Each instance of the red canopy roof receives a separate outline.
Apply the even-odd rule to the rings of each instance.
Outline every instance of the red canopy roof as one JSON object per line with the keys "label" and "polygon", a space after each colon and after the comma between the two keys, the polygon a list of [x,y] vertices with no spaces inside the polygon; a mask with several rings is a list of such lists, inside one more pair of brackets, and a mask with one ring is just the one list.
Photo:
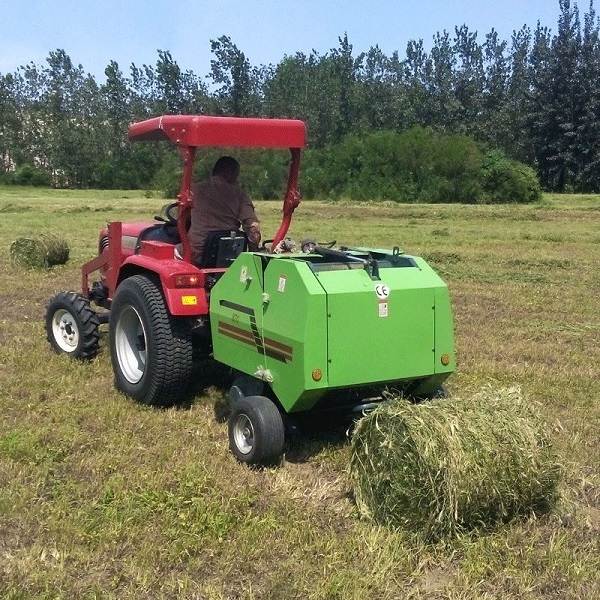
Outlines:
{"label": "red canopy roof", "polygon": [[304,121],[288,119],[246,118],[186,115],[165,115],[129,125],[129,139],[133,141],[166,140],[181,146],[212,146],[286,148],[303,148],[306,144],[306,127]]}

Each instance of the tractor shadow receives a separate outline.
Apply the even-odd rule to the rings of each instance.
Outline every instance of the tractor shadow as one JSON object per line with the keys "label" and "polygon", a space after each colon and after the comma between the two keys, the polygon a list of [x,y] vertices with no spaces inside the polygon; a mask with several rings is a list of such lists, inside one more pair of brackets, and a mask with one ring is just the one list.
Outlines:
{"label": "tractor shadow", "polygon": [[218,422],[226,422],[228,408],[227,395],[233,380],[233,375],[230,368],[209,359],[194,361],[191,382],[182,402],[178,403],[177,408],[183,410],[188,410],[197,404],[208,404],[213,403],[213,407],[215,418]]}

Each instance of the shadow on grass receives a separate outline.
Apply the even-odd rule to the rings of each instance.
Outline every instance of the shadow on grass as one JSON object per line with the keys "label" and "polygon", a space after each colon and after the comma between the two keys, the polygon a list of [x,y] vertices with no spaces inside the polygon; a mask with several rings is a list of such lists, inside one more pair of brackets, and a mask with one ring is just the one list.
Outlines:
{"label": "shadow on grass", "polygon": [[[349,443],[349,434],[358,416],[342,412],[338,413],[320,413],[316,412],[297,415],[282,413],[285,430],[285,460],[294,463],[303,463],[327,450],[335,451]],[[220,423],[227,423],[230,411],[228,394],[235,378],[235,372],[231,368],[210,359],[195,362],[190,392],[186,400],[177,405],[177,409],[188,410],[198,402],[205,402],[212,406],[215,420]]]}
{"label": "shadow on grass", "polygon": [[352,429],[355,420],[347,414],[329,415],[325,416],[317,413],[294,417],[286,416],[285,420],[286,428],[286,444],[285,457],[288,462],[297,463],[307,462],[313,457],[327,450],[337,450],[348,444],[350,439],[349,434]]}

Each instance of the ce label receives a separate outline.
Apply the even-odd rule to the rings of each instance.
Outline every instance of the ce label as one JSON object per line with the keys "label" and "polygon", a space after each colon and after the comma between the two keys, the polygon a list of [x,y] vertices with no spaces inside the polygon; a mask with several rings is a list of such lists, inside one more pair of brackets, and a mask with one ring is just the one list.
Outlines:
{"label": "ce label", "polygon": [[388,298],[390,291],[389,287],[387,285],[383,284],[377,284],[375,287],[375,292],[378,298],[383,300],[384,299]]}

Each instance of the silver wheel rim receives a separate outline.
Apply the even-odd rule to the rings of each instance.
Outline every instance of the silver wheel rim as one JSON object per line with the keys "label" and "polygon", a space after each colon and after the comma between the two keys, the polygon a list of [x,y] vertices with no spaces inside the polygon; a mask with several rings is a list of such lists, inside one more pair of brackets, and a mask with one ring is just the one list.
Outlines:
{"label": "silver wheel rim", "polygon": [[233,435],[236,446],[241,453],[245,455],[249,454],[253,449],[255,442],[254,430],[251,421],[246,414],[241,413],[236,418],[233,429]]}
{"label": "silver wheel rim", "polygon": [[128,306],[122,312],[116,325],[115,336],[115,342],[116,356],[122,373],[129,383],[136,384],[141,380],[145,372],[147,360],[147,336],[141,319],[138,312],[132,307]]}
{"label": "silver wheel rim", "polygon": [[65,309],[60,309],[54,313],[52,321],[52,330],[53,336],[60,349],[67,353],[74,352],[79,344],[80,334],[76,320],[70,312]]}

